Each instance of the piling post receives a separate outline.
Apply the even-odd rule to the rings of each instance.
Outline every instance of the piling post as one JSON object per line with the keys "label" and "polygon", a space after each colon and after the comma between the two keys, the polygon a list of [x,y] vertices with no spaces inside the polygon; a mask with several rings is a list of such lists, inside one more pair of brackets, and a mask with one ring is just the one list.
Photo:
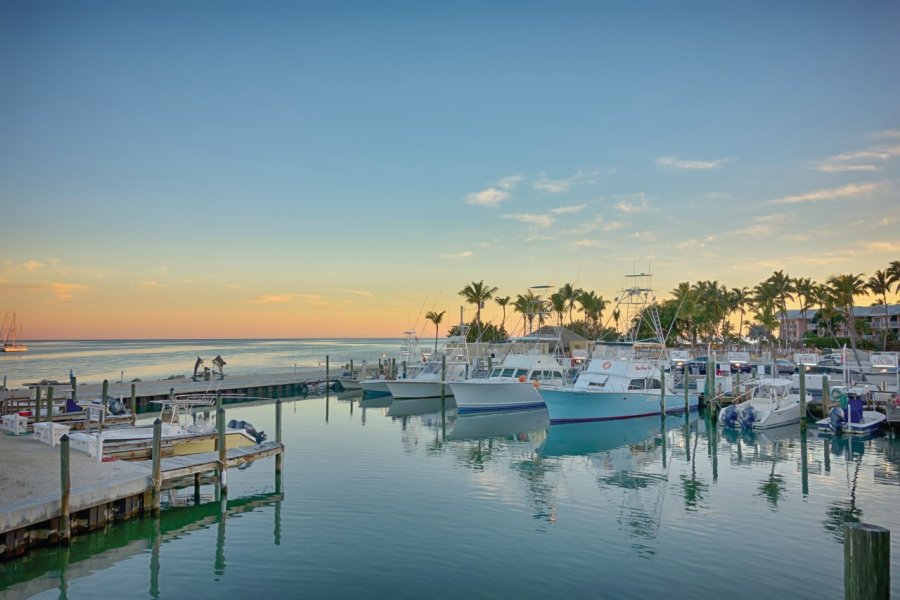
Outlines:
{"label": "piling post", "polygon": [[[279,445],[282,444],[282,402],[279,398],[276,403],[276,441]],[[283,455],[280,451],[275,457],[275,471],[276,481],[281,477],[282,471],[282,465]]]}
{"label": "piling post", "polygon": [[46,414],[46,422],[52,422],[52,412],[53,404],[54,390],[53,386],[49,386],[47,391]]}
{"label": "piling post", "polygon": [[403,379],[407,379],[407,362],[408,361],[404,360],[401,363],[402,375]]}
{"label": "piling post", "polygon": [[830,398],[830,385],[829,380],[827,374],[822,376],[822,398],[823,416],[828,417],[829,404]]}
{"label": "piling post", "polygon": [[60,440],[60,445],[61,499],[59,523],[59,542],[65,546],[69,546],[71,539],[71,532],[69,507],[71,486],[70,473],[70,440],[68,435],[63,435]]}
{"label": "piling post", "polygon": [[349,365],[350,378],[353,379],[355,378],[354,369],[353,359],[351,357]]}
{"label": "piling post", "polygon": [[153,437],[151,455],[152,460],[151,465],[152,493],[151,498],[151,511],[153,515],[158,515],[160,511],[161,493],[162,480],[161,473],[161,435],[162,423],[160,419],[156,418],[153,424]]}
{"label": "piling post", "polygon": [[136,423],[137,406],[136,395],[136,383],[131,383],[130,409],[132,417],[132,424]]}
{"label": "piling post", "polygon": [[660,409],[661,415],[665,416],[666,412],[665,401],[665,371],[662,369],[660,369]]}
{"label": "piling post", "polygon": [[98,435],[103,432],[103,428],[104,420],[106,412],[106,405],[108,393],[108,380],[104,379],[102,386],[102,392],[100,406],[100,416],[98,424]]}
{"label": "piling post", "polygon": [[223,404],[222,392],[217,392],[216,395],[216,410],[218,414],[218,410],[222,408]]}
{"label": "piling post", "polygon": [[800,432],[801,452],[801,490],[804,497],[808,496],[809,490],[808,463],[807,431],[805,425],[805,421],[803,419]]}
{"label": "piling post", "polygon": [[40,422],[41,418],[41,413],[40,409],[42,393],[40,385],[35,385],[35,403],[33,413],[33,419],[35,423]]}
{"label": "piling post", "polygon": [[325,358],[326,372],[325,378],[326,388],[326,400],[328,399],[330,391],[330,358],[327,354]]}
{"label": "piling post", "polygon": [[219,474],[221,493],[223,496],[227,494],[226,464],[227,459],[226,454],[227,450],[226,446],[225,419],[225,412],[224,408],[218,408],[217,413],[218,449],[218,454],[220,466]]}
{"label": "piling post", "polygon": [[890,598],[890,533],[888,529],[873,525],[861,523],[845,523],[844,528],[844,579],[845,599],[852,600]]}
{"label": "piling post", "polygon": [[805,366],[801,364],[799,370],[799,383],[800,405],[800,423],[801,435],[805,434],[807,427],[807,417],[806,413],[807,409],[806,400],[806,389]]}
{"label": "piling post", "polygon": [[445,423],[446,417],[446,404],[445,383],[444,383],[446,376],[446,354],[442,354],[441,359],[441,403],[442,423]]}
{"label": "piling post", "polygon": [[689,370],[686,363],[684,366],[684,402],[685,414],[689,413],[689,387],[690,381]]}
{"label": "piling post", "polygon": [[78,378],[73,375],[70,379],[72,389],[71,394],[72,392],[72,401],[77,403],[77,379]]}

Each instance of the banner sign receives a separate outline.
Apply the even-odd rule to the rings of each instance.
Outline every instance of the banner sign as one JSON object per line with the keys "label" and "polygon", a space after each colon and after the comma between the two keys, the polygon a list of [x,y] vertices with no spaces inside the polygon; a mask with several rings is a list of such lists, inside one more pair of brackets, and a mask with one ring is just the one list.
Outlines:
{"label": "banner sign", "polygon": [[798,365],[816,365],[818,361],[818,355],[815,353],[794,353],[794,363]]}

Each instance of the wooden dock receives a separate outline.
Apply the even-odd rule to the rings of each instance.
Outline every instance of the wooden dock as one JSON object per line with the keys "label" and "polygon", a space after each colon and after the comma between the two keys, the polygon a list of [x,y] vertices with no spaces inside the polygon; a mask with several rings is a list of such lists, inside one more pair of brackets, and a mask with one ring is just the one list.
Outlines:
{"label": "wooden dock", "polygon": [[[275,455],[276,489],[280,488],[280,482],[284,449],[281,439],[281,400],[276,403],[276,440],[250,446],[225,450],[224,444],[219,444],[220,451],[162,459],[158,441],[152,460],[136,462],[118,461],[100,462],[82,453],[70,453],[68,439],[65,435],[60,446],[52,447],[40,442],[31,435],[0,435],[0,454],[5,462],[0,473],[0,562],[21,556],[34,547],[56,544],[68,544],[72,535],[100,529],[110,522],[159,512],[161,490],[193,486],[198,497],[200,484],[215,483],[221,496],[227,495],[227,473],[230,468]],[[220,440],[224,439],[224,409],[220,409],[217,417],[222,423]]]}

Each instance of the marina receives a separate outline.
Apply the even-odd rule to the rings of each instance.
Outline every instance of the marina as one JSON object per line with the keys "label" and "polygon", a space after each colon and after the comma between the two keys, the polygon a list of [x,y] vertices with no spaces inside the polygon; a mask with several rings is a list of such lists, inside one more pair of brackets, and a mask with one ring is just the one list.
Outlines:
{"label": "marina", "polygon": [[[434,401],[401,401],[402,414],[392,415],[393,403],[345,395],[284,401],[283,443],[287,449],[282,484],[276,491],[270,459],[229,471],[227,503],[216,502],[215,486],[204,484],[197,497],[192,487],[163,493],[160,517],[103,524],[98,531],[73,538],[70,549],[36,549],[23,559],[0,564],[0,592],[9,597],[81,596],[99,588],[116,595],[203,595],[210,585],[241,586],[252,576],[267,593],[289,595],[300,584],[310,596],[420,596],[427,591],[443,596],[505,594],[529,598],[557,594],[587,597],[601,587],[609,597],[662,596],[683,588],[703,596],[820,598],[843,588],[844,524],[861,520],[895,530],[900,524],[895,508],[900,481],[900,444],[886,435],[864,438],[802,436],[798,427],[762,432],[717,430],[704,413],[551,426],[545,409],[459,415]],[[273,429],[271,404],[229,407],[229,415]],[[748,556],[768,572],[766,579],[733,567]],[[891,542],[891,571],[900,566],[895,538]],[[816,586],[796,577],[797,569],[816,575]],[[770,548],[777,545],[796,559],[786,562]],[[264,580],[256,571],[265,560]]]}

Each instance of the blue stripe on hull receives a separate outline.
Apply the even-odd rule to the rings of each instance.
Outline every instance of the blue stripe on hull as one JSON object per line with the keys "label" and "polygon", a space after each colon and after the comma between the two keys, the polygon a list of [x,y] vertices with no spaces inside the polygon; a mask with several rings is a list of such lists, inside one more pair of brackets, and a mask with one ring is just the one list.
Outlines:
{"label": "blue stripe on hull", "polygon": [[[587,422],[605,421],[620,420],[661,415],[659,411],[649,413],[629,415],[619,416],[592,417],[584,418],[550,419],[551,424]],[[685,412],[683,406],[675,408],[667,409],[665,414],[680,414]],[[688,407],[690,412],[698,410],[698,404],[693,404]]]}
{"label": "blue stripe on hull", "polygon": [[541,402],[510,405],[488,406],[490,405],[473,407],[458,407],[458,413],[463,414],[467,413],[486,412],[495,412],[512,411],[539,408],[544,408],[545,404]]}

